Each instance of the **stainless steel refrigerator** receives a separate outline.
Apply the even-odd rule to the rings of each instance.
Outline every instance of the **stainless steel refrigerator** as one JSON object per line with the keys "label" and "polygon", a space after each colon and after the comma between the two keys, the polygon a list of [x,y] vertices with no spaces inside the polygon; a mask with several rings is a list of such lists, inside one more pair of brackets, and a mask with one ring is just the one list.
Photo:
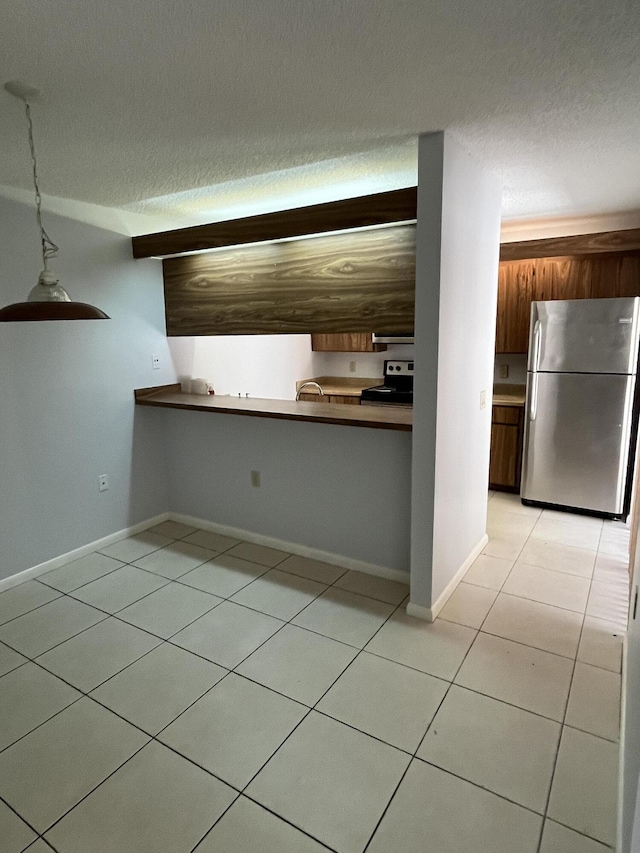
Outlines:
{"label": "stainless steel refrigerator", "polygon": [[638,352],[640,297],[609,299],[563,300],[532,303],[527,380],[523,468],[521,495],[523,502],[575,509],[610,516],[624,516],[628,513],[632,452],[637,426],[636,377]]}

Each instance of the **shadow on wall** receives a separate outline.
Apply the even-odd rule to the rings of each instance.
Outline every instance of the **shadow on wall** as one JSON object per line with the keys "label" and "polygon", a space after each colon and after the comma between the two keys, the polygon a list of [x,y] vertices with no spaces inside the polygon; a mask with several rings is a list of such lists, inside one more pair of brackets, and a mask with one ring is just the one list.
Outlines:
{"label": "shadow on wall", "polygon": [[164,412],[159,409],[134,407],[131,446],[131,459],[127,517],[129,526],[133,526],[142,519],[150,518],[169,509],[168,473],[164,419]]}

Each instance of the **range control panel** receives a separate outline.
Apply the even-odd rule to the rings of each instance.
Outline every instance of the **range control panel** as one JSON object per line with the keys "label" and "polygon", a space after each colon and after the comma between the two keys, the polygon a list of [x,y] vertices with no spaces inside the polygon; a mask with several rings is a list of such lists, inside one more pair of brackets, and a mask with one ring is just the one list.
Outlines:
{"label": "range control panel", "polygon": [[385,376],[409,376],[413,377],[414,371],[414,364],[413,360],[385,360],[384,365],[384,372]]}

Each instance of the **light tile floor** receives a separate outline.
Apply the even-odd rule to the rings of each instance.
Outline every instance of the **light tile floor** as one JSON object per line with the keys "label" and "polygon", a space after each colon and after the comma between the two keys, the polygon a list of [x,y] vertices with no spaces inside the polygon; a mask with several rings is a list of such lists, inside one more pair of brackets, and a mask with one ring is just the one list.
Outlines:
{"label": "light tile floor", "polygon": [[388,853],[604,853],[614,847],[622,639],[627,614],[627,528],[620,524],[524,507],[514,495],[490,495],[488,522],[490,541],[433,625],[406,616],[406,586],[170,521],[0,594],[0,847],[3,853],[305,853]]}

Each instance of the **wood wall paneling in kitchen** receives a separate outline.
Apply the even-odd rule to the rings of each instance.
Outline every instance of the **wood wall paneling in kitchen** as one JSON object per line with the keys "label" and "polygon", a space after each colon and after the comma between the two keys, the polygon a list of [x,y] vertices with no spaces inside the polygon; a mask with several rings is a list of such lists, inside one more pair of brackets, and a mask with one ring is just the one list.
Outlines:
{"label": "wood wall paneling in kitchen", "polygon": [[415,225],[403,225],[303,239],[249,246],[165,259],[163,263],[167,336],[309,333],[369,333],[382,327],[388,332],[402,332],[414,327],[415,253]]}

